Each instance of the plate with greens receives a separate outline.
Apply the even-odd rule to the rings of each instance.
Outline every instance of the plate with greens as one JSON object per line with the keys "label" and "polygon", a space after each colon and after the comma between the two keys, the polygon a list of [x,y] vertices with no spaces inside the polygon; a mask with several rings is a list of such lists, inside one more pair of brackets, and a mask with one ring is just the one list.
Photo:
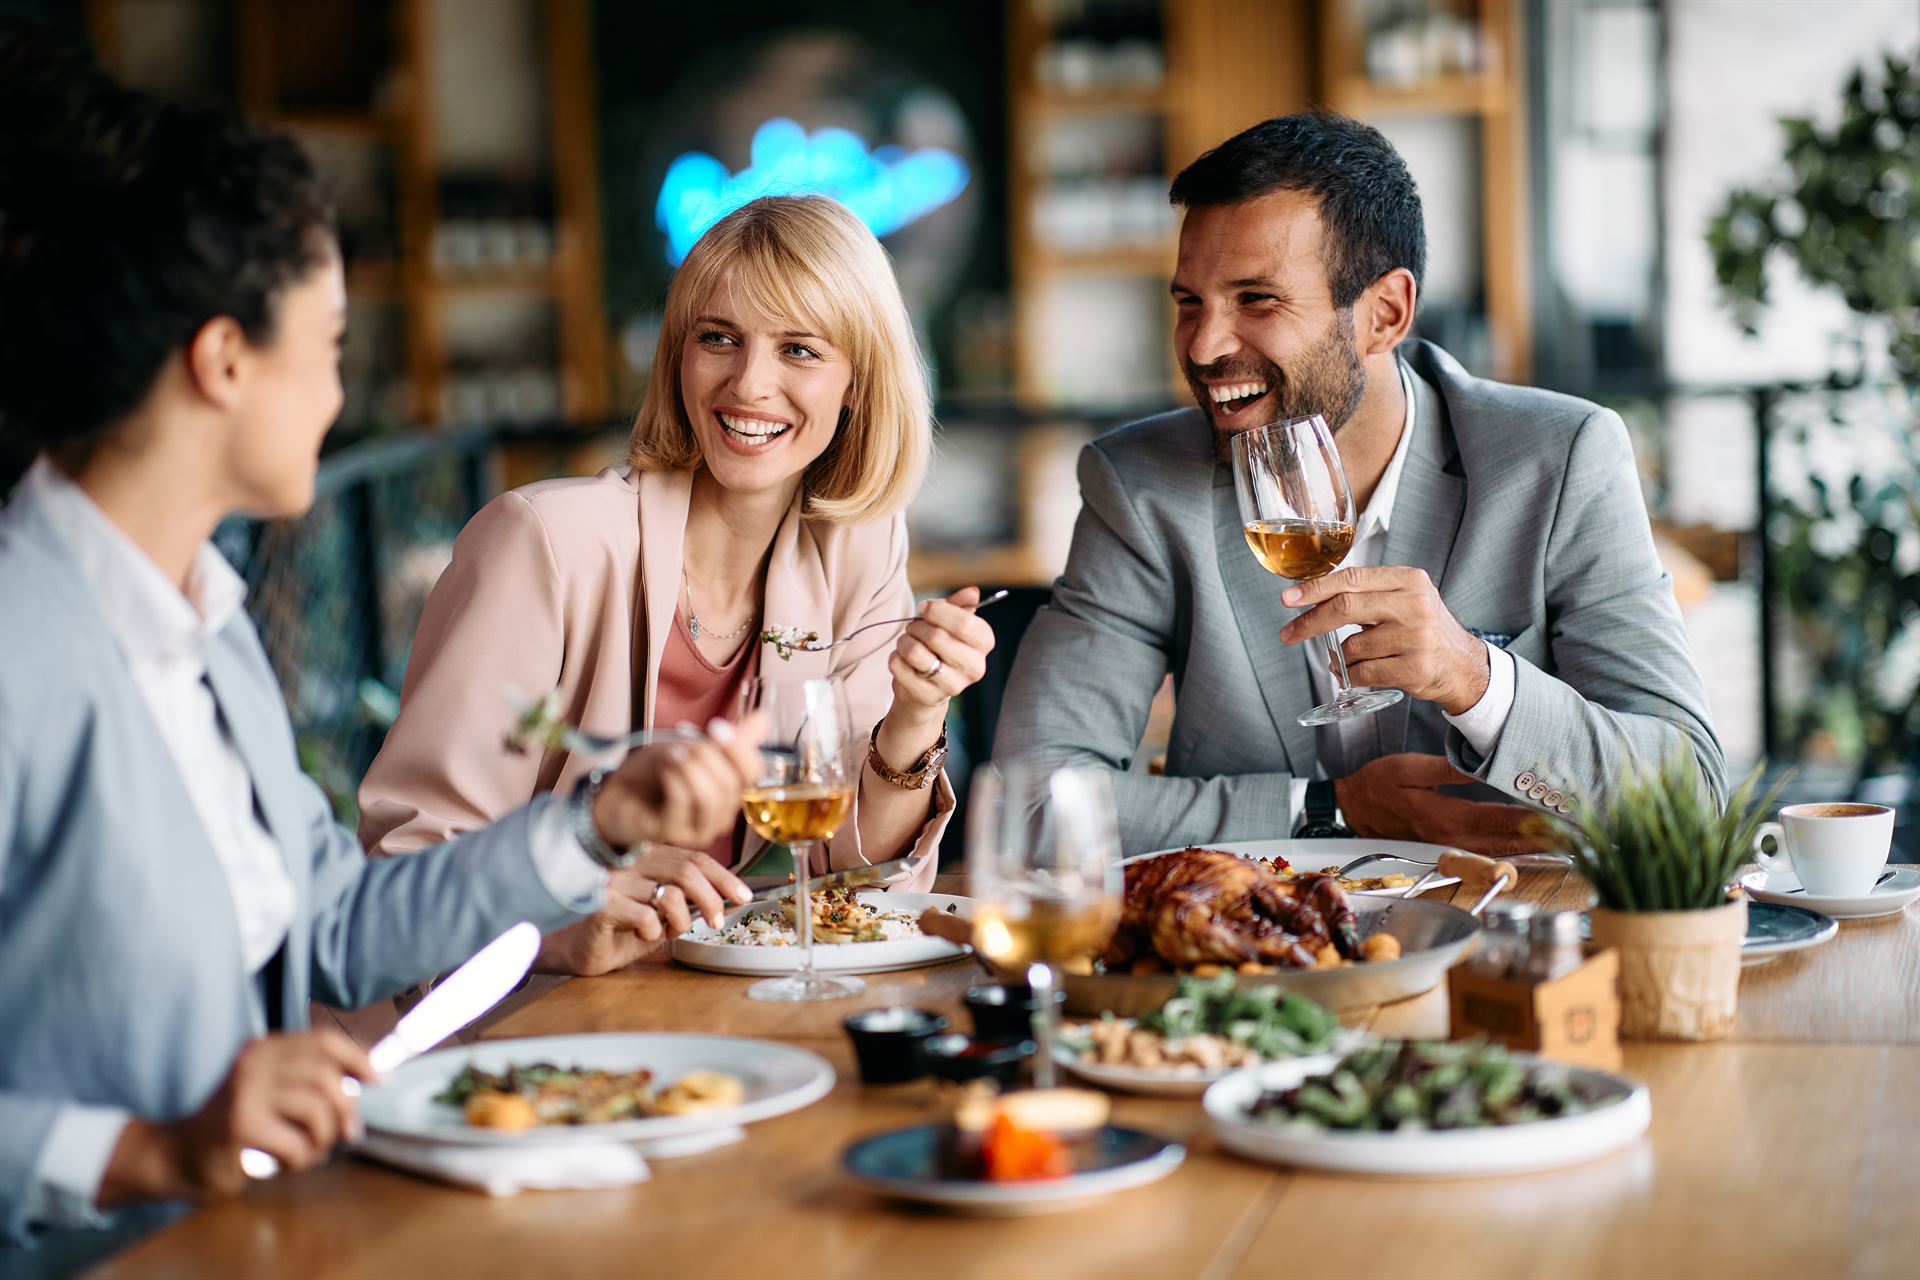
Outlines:
{"label": "plate with greens", "polygon": [[1599,1157],[1635,1141],[1650,1122],[1650,1103],[1646,1086],[1616,1074],[1555,1063],[1483,1042],[1382,1041],[1352,1050],[1341,1057],[1279,1062],[1230,1076],[1208,1089],[1203,1103],[1222,1145],[1246,1157],[1272,1163],[1361,1175],[1395,1177],[1491,1176],[1543,1170]]}
{"label": "plate with greens", "polygon": [[1055,1049],[1056,1060],[1068,1071],[1086,1082],[1117,1091],[1169,1097],[1198,1097],[1224,1076],[1267,1062],[1316,1055],[1323,1057],[1360,1042],[1360,1033],[1340,1027],[1336,1015],[1301,996],[1274,988],[1238,989],[1231,972],[1208,978],[1180,977],[1172,998],[1138,1018],[1105,1017],[1063,1025]]}

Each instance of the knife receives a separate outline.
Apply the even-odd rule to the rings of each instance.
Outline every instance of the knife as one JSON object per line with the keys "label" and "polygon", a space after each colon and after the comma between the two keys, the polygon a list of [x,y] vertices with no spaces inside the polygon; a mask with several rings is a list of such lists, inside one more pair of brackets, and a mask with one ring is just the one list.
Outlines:
{"label": "knife", "polygon": [[[492,941],[439,983],[368,1054],[377,1072],[385,1075],[477,1019],[509,995],[527,973],[537,953],[541,939],[539,928],[528,922],[520,922]],[[271,1178],[279,1172],[278,1162],[268,1153],[250,1148],[241,1151],[241,1168],[250,1178]],[[342,1080],[343,1092],[357,1097],[361,1084],[350,1077]]]}
{"label": "knife", "polygon": [[[876,864],[864,865],[813,877],[807,883],[808,893],[828,888],[849,888],[873,885],[899,877],[918,869],[932,853],[928,851]],[[796,891],[795,885],[789,883],[771,886],[754,892],[750,901],[767,901],[792,896]]]}

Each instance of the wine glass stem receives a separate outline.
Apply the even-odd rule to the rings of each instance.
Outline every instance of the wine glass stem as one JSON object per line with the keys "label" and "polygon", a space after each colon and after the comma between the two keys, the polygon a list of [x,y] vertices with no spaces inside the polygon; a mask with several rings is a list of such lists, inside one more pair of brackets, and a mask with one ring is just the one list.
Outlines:
{"label": "wine glass stem", "polygon": [[1337,632],[1329,632],[1317,638],[1322,650],[1324,661],[1333,678],[1335,690],[1335,701],[1353,692],[1343,652],[1337,637]]}
{"label": "wine glass stem", "polygon": [[1043,961],[1036,961],[1028,966],[1027,979],[1035,1003],[1032,1024],[1037,1051],[1034,1066],[1034,1080],[1037,1087],[1052,1088],[1057,1081],[1053,1050],[1058,1012],[1054,996],[1054,975],[1051,965]]}
{"label": "wine glass stem", "polygon": [[799,978],[809,981],[814,975],[810,895],[808,888],[811,842],[795,843],[790,849],[793,861],[796,889],[797,925],[800,949],[799,961],[796,973]]}

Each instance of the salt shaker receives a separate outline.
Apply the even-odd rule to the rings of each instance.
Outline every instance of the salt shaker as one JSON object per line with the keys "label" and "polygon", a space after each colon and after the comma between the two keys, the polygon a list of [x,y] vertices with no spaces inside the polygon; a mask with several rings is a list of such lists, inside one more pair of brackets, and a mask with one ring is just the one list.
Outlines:
{"label": "salt shaker", "polygon": [[1558,978],[1579,968],[1584,959],[1580,913],[1573,911],[1561,911],[1534,915],[1530,922],[1528,933],[1529,949],[1525,967],[1526,978],[1536,982]]}
{"label": "salt shaker", "polygon": [[1526,956],[1529,924],[1537,908],[1530,902],[1497,900],[1488,905],[1483,912],[1483,932],[1479,946],[1471,960],[1471,968],[1494,977],[1508,977]]}

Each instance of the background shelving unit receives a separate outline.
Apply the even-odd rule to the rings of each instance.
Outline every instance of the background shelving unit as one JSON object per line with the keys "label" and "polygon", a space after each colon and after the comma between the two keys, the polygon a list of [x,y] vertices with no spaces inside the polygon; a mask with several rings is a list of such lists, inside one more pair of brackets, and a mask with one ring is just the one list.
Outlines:
{"label": "background shelving unit", "polygon": [[[1360,0],[1333,0],[1322,7],[1319,25],[1320,78],[1326,107],[1379,125],[1392,136],[1397,125],[1422,117],[1466,121],[1477,135],[1477,163],[1466,181],[1480,208],[1479,278],[1472,302],[1485,323],[1484,353],[1465,343],[1455,352],[1502,381],[1525,381],[1531,366],[1524,126],[1525,93],[1520,16],[1510,0],[1416,0],[1412,3]],[[1430,204],[1427,216],[1432,234],[1437,210]]]}
{"label": "background shelving unit", "polygon": [[[163,7],[138,0],[88,0],[88,26],[106,64],[139,84],[137,51],[159,21],[191,24],[198,34],[223,37],[232,55],[204,84],[163,86],[175,97],[229,98],[256,117],[299,136],[339,194],[353,325],[343,439],[394,426],[435,426],[484,416],[600,425],[612,411],[602,288],[589,0],[343,0],[318,6],[297,0],[193,0]],[[444,66],[477,20],[518,39],[542,43],[537,165],[519,161],[493,168],[450,165],[444,145],[447,93],[486,94],[488,85],[464,83]],[[506,306],[539,312],[517,321],[532,336],[512,356],[519,366],[475,384],[468,368],[498,362],[496,351],[478,360],[459,345],[475,310]],[[452,208],[455,186],[483,202],[469,211]]]}

